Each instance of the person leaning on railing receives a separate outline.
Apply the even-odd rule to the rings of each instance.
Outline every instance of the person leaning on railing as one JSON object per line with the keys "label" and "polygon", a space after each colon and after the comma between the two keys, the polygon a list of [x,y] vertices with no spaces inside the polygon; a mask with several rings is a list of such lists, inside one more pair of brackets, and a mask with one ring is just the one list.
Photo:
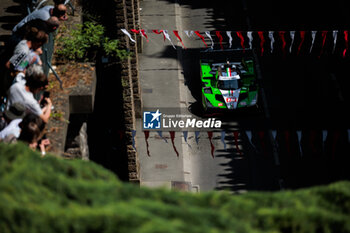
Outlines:
{"label": "person leaning on railing", "polygon": [[37,100],[35,99],[34,94],[38,93],[42,91],[47,88],[48,82],[47,76],[43,72],[42,66],[33,64],[26,69],[25,76],[25,80],[15,82],[8,90],[8,99],[6,109],[9,109],[13,103],[20,103],[24,105],[27,112],[30,112],[38,116],[46,123],[47,123],[50,117],[52,105],[50,98],[45,98],[46,103],[44,107],[42,108]]}

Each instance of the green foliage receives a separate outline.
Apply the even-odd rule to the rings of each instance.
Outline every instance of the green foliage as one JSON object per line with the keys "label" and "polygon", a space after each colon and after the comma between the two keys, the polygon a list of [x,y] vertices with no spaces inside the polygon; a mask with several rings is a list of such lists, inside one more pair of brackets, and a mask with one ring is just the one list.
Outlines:
{"label": "green foliage", "polygon": [[120,232],[135,233],[174,233],[193,232],[197,233],[240,232],[331,232],[350,232],[350,182],[340,182],[329,185],[294,191],[287,191],[271,193],[264,193],[252,192],[237,196],[224,192],[213,192],[198,194],[172,191],[161,189],[153,190],[122,183],[109,171],[94,163],[80,160],[65,160],[51,156],[40,157],[38,153],[31,151],[24,144],[8,145],[0,144],[0,233],[54,233],[77,232],[116,233]]}
{"label": "green foliage", "polygon": [[104,36],[104,27],[100,25],[93,22],[86,22],[83,24],[77,24],[74,29],[69,30],[65,27],[61,27],[60,30],[61,36],[57,38],[57,47],[56,51],[57,55],[59,55],[61,59],[69,60],[82,61],[94,61],[97,52],[101,49],[109,56],[116,57],[120,59],[124,59],[128,56],[128,52],[124,50],[119,48],[119,40],[113,40],[109,38]]}

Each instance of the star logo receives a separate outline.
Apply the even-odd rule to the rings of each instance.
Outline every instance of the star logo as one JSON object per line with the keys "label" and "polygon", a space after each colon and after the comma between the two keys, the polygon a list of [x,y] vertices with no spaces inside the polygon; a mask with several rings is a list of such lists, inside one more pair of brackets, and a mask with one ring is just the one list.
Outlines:
{"label": "star logo", "polygon": [[162,113],[158,111],[160,110],[158,108],[156,112],[152,112],[146,111],[143,113],[143,128],[146,129],[160,129],[161,127],[161,117]]}

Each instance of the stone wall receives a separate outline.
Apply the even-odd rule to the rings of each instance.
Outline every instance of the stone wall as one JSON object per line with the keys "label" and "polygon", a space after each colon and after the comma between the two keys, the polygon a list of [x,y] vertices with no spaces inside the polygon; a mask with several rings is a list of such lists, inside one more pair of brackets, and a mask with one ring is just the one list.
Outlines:
{"label": "stone wall", "polygon": [[[128,59],[121,61],[121,71],[120,76],[123,89],[123,104],[125,128],[125,136],[126,150],[128,158],[128,163],[129,181],[139,183],[139,162],[137,153],[133,146],[133,140],[132,133],[136,128],[136,117],[140,117],[141,113],[141,95],[139,82],[138,63],[138,51],[137,44],[132,43],[126,35],[119,30],[118,30],[117,37],[121,44],[121,47],[130,51],[131,55]],[[139,0],[114,0],[116,4],[116,10],[115,14],[116,18],[116,28],[119,29],[125,28],[126,29],[138,28],[139,20]]]}

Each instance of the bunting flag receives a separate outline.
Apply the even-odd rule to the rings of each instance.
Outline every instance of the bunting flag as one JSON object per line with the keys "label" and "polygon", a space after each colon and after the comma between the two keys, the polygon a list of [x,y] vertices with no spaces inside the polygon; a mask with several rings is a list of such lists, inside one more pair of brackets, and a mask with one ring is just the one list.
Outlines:
{"label": "bunting flag", "polygon": [[148,37],[146,34],[144,29],[142,29],[140,30],[142,37],[144,37],[145,38],[147,42],[149,42]]}
{"label": "bunting flag", "polygon": [[[274,49],[275,38],[274,36],[278,34],[282,42],[282,47],[283,55],[286,56],[287,52],[292,53],[293,46],[297,47],[297,51],[296,55],[299,55],[305,42],[306,31],[299,31],[301,39],[299,45],[294,45],[296,31],[289,31],[290,41],[289,47],[286,49],[287,43],[285,35],[286,35],[287,31],[245,31],[247,38],[248,36],[249,49],[253,49],[258,43],[253,43],[254,38],[252,34],[256,32],[260,40],[260,54],[262,57],[265,51],[264,45],[265,46],[266,39],[264,34],[268,35],[270,42],[270,53],[273,53]],[[218,39],[221,50],[224,50],[224,37],[221,33],[225,32],[229,40],[227,47],[232,48],[233,44],[232,31],[204,31],[205,35],[210,39],[211,43],[210,48],[213,49],[215,44],[211,33],[215,33]],[[349,30],[344,31],[344,46],[342,49],[341,57],[345,58],[349,48]],[[189,39],[195,35],[199,37],[207,48],[206,38],[202,35],[200,31],[184,30],[185,33]],[[164,41],[168,39],[174,49],[177,49],[172,40],[172,39],[167,30],[151,30],[154,34],[163,34]],[[317,58],[320,58],[324,52],[328,31],[319,31],[322,38],[320,45],[320,53]],[[138,29],[130,29],[131,33],[139,34],[149,42],[149,36],[145,33],[150,31],[150,30]],[[244,54],[245,51],[245,36],[242,31],[236,31],[236,35],[240,40],[240,44]],[[308,49],[309,53],[312,53],[318,31],[311,31],[311,36],[312,38],[311,43]],[[338,30],[332,30],[333,38],[333,44],[332,53],[334,53],[337,45]],[[173,30],[173,32],[182,45],[182,49],[186,49],[183,39],[182,39],[178,30]],[[131,42],[136,43],[132,35],[125,29],[120,29],[124,34],[128,36]]]}
{"label": "bunting flag", "polygon": [[286,130],[284,136],[285,134],[285,140],[288,154],[291,155],[291,151],[290,140],[290,135],[288,130]]}
{"label": "bunting flag", "polygon": [[326,39],[327,33],[327,31],[322,31],[321,35],[322,37],[322,43],[320,55],[317,57],[320,58],[323,53],[323,51]]}
{"label": "bunting flag", "polygon": [[205,41],[204,37],[198,32],[200,31],[194,31],[194,32],[202,41],[205,45],[207,48],[208,46]]}
{"label": "bunting flag", "polygon": [[337,38],[338,30],[334,30],[333,33],[333,46],[332,53],[334,53],[336,46],[337,42]]}
{"label": "bunting flag", "polygon": [[277,135],[277,131],[276,130],[272,130],[271,132],[274,140],[275,145],[278,146]]}
{"label": "bunting flag", "polygon": [[344,59],[349,45],[348,36],[348,31],[344,31],[345,46],[345,48],[343,52],[343,57]]}
{"label": "bunting flag", "polygon": [[214,42],[210,34],[210,31],[205,31],[205,33],[207,36],[211,41],[211,49],[213,49],[214,43]]}
{"label": "bunting flag", "polygon": [[232,41],[233,39],[232,38],[231,31],[226,31],[226,33],[229,38],[229,48],[233,47],[232,46]]}
{"label": "bunting flag", "polygon": [[299,55],[300,51],[305,39],[305,33],[307,32],[303,31],[300,31],[301,42],[300,43],[298,47],[297,55]]}
{"label": "bunting flag", "polygon": [[249,37],[249,46],[251,50],[252,48],[252,42],[253,40],[252,31],[248,31],[247,34],[248,39]]}
{"label": "bunting flag", "polygon": [[248,138],[249,142],[255,150],[256,148],[252,141],[252,132],[249,130],[245,131],[245,132]]}
{"label": "bunting flag", "polygon": [[302,148],[301,143],[302,132],[299,130],[297,132],[298,143],[301,157],[302,155],[303,157],[303,152]]}
{"label": "bunting flag", "polygon": [[224,150],[226,150],[226,146],[225,137],[226,132],[225,131],[221,131],[221,140],[224,145]]}
{"label": "bunting flag", "polygon": [[174,140],[175,140],[175,131],[171,131],[169,132],[170,134],[171,140],[173,148],[177,156],[178,158],[179,156],[179,154],[176,148]]}
{"label": "bunting flag", "polygon": [[200,131],[195,131],[195,139],[197,146],[199,142],[199,137]]}
{"label": "bunting flag", "polygon": [[275,40],[274,39],[274,35],[273,37],[274,32],[273,31],[269,31],[269,34],[268,34],[270,41],[270,53],[273,53],[273,47],[274,49],[273,45]]}
{"label": "bunting flag", "polygon": [[188,146],[192,149],[191,145],[189,144],[187,140],[188,138],[188,131],[183,131],[183,135],[184,139]]}
{"label": "bunting flag", "polygon": [[241,156],[243,155],[240,149],[239,148],[239,142],[238,144],[239,138],[239,131],[233,131],[233,133],[235,141],[235,146],[237,151],[240,155]]}
{"label": "bunting flag", "polygon": [[258,31],[258,33],[260,40],[261,55],[262,57],[263,55],[264,49],[264,45],[265,41],[263,33],[265,32],[261,31]]}
{"label": "bunting flag", "polygon": [[244,39],[243,33],[242,35],[242,32],[238,31],[237,31],[236,33],[237,35],[240,39],[240,43],[244,53],[245,50]]}
{"label": "bunting flag", "polygon": [[216,31],[216,35],[219,39],[219,43],[222,50],[224,50],[222,43],[223,39],[222,35],[221,35],[220,31]]}
{"label": "bunting flag", "polygon": [[166,38],[163,32],[163,30],[152,30],[153,33],[158,34],[162,34],[163,36],[164,42]]}
{"label": "bunting flag", "polygon": [[158,135],[167,143],[169,142],[166,140],[167,139],[163,137],[162,132],[163,131],[157,131]]}
{"label": "bunting flag", "polygon": [[323,130],[322,133],[322,138],[323,146],[323,150],[325,150],[326,141],[328,133],[328,131],[327,130]]}
{"label": "bunting flag", "polygon": [[125,131],[123,130],[117,130],[117,134],[119,135],[119,140],[122,140],[124,136]]}
{"label": "bunting flag", "polygon": [[128,36],[130,40],[134,43],[136,43],[136,42],[132,37],[130,33],[125,29],[121,29],[122,32]]}
{"label": "bunting flag", "polygon": [[147,154],[150,158],[149,146],[148,142],[149,134],[151,132],[147,131],[144,131],[146,145],[147,153]]}
{"label": "bunting flag", "polygon": [[290,54],[292,52],[292,48],[294,41],[295,35],[295,31],[290,31],[291,43],[289,49]]}
{"label": "bunting flag", "polygon": [[310,139],[310,143],[313,153],[316,153],[317,151],[315,145],[315,143],[317,132],[314,130],[311,131]]}
{"label": "bunting flag", "polygon": [[331,158],[333,159],[335,158],[337,146],[340,135],[339,131],[335,131],[333,137],[332,151]]}
{"label": "bunting flag", "polygon": [[179,35],[177,30],[173,30],[173,32],[178,39],[181,43],[184,49],[186,49],[186,47],[185,47],[183,42],[180,36]]}
{"label": "bunting flag", "polygon": [[136,151],[135,141],[136,131],[137,130],[132,130],[132,146],[135,150]]}
{"label": "bunting flag", "polygon": [[215,148],[212,142],[213,132],[209,131],[207,131],[209,141],[210,141],[211,150],[211,154],[212,158],[214,158],[214,154]]}
{"label": "bunting flag", "polygon": [[285,36],[285,31],[279,31],[279,35],[282,41],[282,50],[284,57],[286,54],[286,50],[285,49],[286,45]]}
{"label": "bunting flag", "polygon": [[194,35],[194,31],[190,30],[192,31],[186,30],[184,30],[184,31],[188,38],[190,38]]}
{"label": "bunting flag", "polygon": [[313,52],[312,51],[312,50],[316,36],[317,31],[311,31],[312,41],[312,43],[310,47],[309,53]]}
{"label": "bunting flag", "polygon": [[167,30],[163,30],[163,33],[166,39],[168,39],[171,44],[172,45],[175,50],[176,48],[172,41],[170,37],[170,35],[169,35]]}

